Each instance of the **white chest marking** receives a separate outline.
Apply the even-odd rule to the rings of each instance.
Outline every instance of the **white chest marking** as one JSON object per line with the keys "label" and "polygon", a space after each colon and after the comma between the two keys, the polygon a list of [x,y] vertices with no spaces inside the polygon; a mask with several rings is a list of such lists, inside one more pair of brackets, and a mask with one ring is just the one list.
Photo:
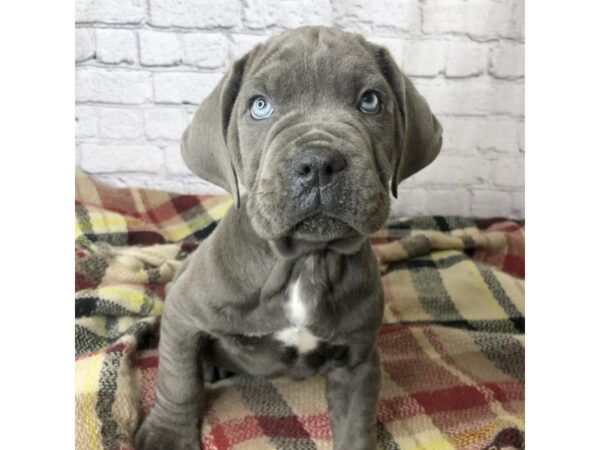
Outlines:
{"label": "white chest marking", "polygon": [[301,296],[300,282],[298,278],[291,288],[290,297],[286,306],[286,314],[292,326],[286,328],[279,331],[275,334],[275,338],[287,346],[296,347],[300,353],[309,352],[317,347],[319,339],[310,332],[305,326],[308,322],[308,310]]}
{"label": "white chest marking", "polygon": [[280,341],[287,346],[296,347],[300,353],[305,353],[311,351],[317,347],[319,339],[315,336],[307,329],[303,327],[289,327],[278,331],[275,335],[276,339]]}
{"label": "white chest marking", "polygon": [[307,322],[308,316],[307,309],[301,297],[300,286],[300,280],[298,279],[293,285],[291,289],[291,293],[290,298],[286,306],[286,311],[288,318],[293,325],[300,326],[305,326]]}

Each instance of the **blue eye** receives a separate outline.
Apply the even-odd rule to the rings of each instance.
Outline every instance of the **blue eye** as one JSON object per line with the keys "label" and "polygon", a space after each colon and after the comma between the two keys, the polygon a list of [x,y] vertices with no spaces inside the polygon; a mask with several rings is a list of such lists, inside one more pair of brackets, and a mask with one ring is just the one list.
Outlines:
{"label": "blue eye", "polygon": [[371,114],[371,115],[379,113],[381,109],[381,100],[379,95],[376,91],[372,90],[367,90],[362,96],[359,104],[358,109],[365,114]]}
{"label": "blue eye", "polygon": [[269,118],[273,112],[273,108],[269,101],[266,97],[262,96],[257,96],[253,98],[251,105],[250,113],[253,118],[257,120],[261,120]]}

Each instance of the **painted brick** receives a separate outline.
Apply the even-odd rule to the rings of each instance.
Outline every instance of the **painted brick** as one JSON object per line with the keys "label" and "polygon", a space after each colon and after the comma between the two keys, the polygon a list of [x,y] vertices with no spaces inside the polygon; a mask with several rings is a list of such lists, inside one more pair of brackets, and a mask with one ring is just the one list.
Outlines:
{"label": "painted brick", "polygon": [[490,73],[499,78],[519,78],[524,76],[525,72],[525,49],[523,44],[504,42],[492,50]]}
{"label": "painted brick", "polygon": [[171,66],[179,64],[182,60],[182,51],[179,38],[176,34],[169,32],[161,32],[144,30],[139,32],[140,58],[140,63],[145,66]]}
{"label": "painted brick", "polygon": [[144,72],[119,70],[111,71],[103,69],[90,68],[76,70],[76,100],[79,102],[99,102],[129,104],[141,104],[151,99],[151,84],[150,75]]}
{"label": "painted brick", "polygon": [[384,38],[372,38],[368,40],[373,43],[384,47],[388,49],[397,65],[402,69],[404,58],[405,51],[408,44],[408,42],[404,40],[400,39]]}
{"label": "painted brick", "polygon": [[202,68],[212,69],[224,67],[228,60],[229,47],[227,38],[219,34],[205,34],[187,33],[182,36],[184,52],[183,60],[185,64],[193,65]]}
{"label": "painted brick", "polygon": [[486,70],[488,55],[489,52],[487,46],[480,44],[459,42],[461,43],[451,43],[446,46],[446,51],[445,74],[449,77],[464,77],[482,74]]}
{"label": "painted brick", "polygon": [[224,0],[220,1],[206,0],[149,0],[150,10],[150,24],[161,27],[211,28],[215,28],[219,27],[230,28],[240,24],[241,20],[241,2],[237,0]]}
{"label": "painted brick", "polygon": [[490,165],[489,161],[483,160],[479,157],[457,156],[452,156],[441,154],[434,162],[412,177],[416,186],[424,187],[434,185],[451,185],[470,186],[481,185],[487,182],[490,177]]}
{"label": "painted brick", "polygon": [[423,6],[423,32],[432,34],[455,33],[464,33],[478,38],[510,37],[514,36],[514,26],[511,22],[515,13],[508,3],[489,0],[428,0]]}
{"label": "painted brick", "polygon": [[419,0],[374,0],[367,2],[359,0],[332,0],[333,22],[350,31],[372,34],[376,33],[391,34],[406,33],[419,28],[420,24]]}
{"label": "painted brick", "polygon": [[248,35],[240,34],[231,34],[232,46],[232,59],[235,60],[239,59],[257,45],[263,42],[267,39],[267,36]]}
{"label": "painted brick", "polygon": [[80,146],[81,158],[81,169],[90,173],[133,172],[150,172],[157,173],[162,171],[164,159],[163,151],[158,147],[147,145],[112,145],[84,144]]}
{"label": "painted brick", "polygon": [[443,147],[445,151],[454,151],[458,153],[476,155],[478,151],[485,152],[496,152],[517,155],[520,147],[518,129],[522,124],[519,119],[511,118],[489,118],[441,116],[439,118],[444,130],[443,137],[444,143]]}
{"label": "painted brick", "polygon": [[518,218],[525,218],[525,194],[522,190],[518,192],[513,192],[511,195],[511,200],[512,212],[511,217]]}
{"label": "painted brick", "polygon": [[356,32],[366,34],[372,34],[372,13],[373,3],[360,0],[331,0],[333,16],[333,23],[338,26],[343,28],[348,31]]}
{"label": "painted brick", "polygon": [[493,170],[493,181],[496,186],[505,187],[523,188],[525,184],[524,181],[524,159],[502,159],[494,161]]}
{"label": "painted brick", "polygon": [[175,146],[170,146],[165,149],[165,154],[166,168],[167,174],[175,176],[188,176],[192,178],[196,177],[187,166],[184,162],[181,153],[180,146],[179,145]]}
{"label": "painted brick", "polygon": [[100,137],[116,139],[135,139],[143,136],[143,125],[141,112],[136,110],[117,108],[100,108]]}
{"label": "painted brick", "polygon": [[412,42],[407,45],[404,51],[402,66],[403,71],[410,76],[436,76],[443,70],[445,61],[445,46],[444,42],[426,41],[421,42]]}
{"label": "painted brick", "polygon": [[454,215],[469,216],[470,212],[469,205],[471,201],[469,191],[462,187],[457,187],[450,190],[427,190],[426,203],[424,210],[426,214],[437,215]]}
{"label": "painted brick", "polygon": [[93,176],[106,185],[123,188],[134,188],[159,190],[164,192],[187,193],[187,187],[185,181],[181,179],[160,178],[155,174],[144,172],[140,173],[134,172],[130,172],[125,174],[97,174]]}
{"label": "painted brick", "polygon": [[399,33],[411,32],[420,28],[420,12],[418,0],[375,0],[367,4],[372,4],[372,13],[373,25],[376,30],[384,30]]}
{"label": "painted brick", "polygon": [[95,107],[79,106],[75,108],[76,134],[76,138],[89,138],[97,136],[98,132],[98,114]]}
{"label": "painted brick", "polygon": [[497,210],[512,211],[512,200],[510,192],[499,191],[479,190],[473,190],[471,204],[471,217],[488,218],[497,217]]}
{"label": "painted brick", "polygon": [[331,2],[319,0],[282,0],[277,3],[277,7],[279,11],[279,26],[289,29],[307,25],[331,25],[333,20],[333,10]]}
{"label": "painted brick", "polygon": [[76,62],[81,62],[89,60],[94,58],[96,50],[95,47],[95,35],[93,29],[87,29],[77,28],[75,31],[75,58]]}
{"label": "painted brick", "polygon": [[111,64],[126,63],[132,64],[137,61],[137,45],[135,33],[129,30],[99,29],[96,32],[96,58],[103,63]]}
{"label": "painted brick", "polygon": [[476,115],[499,114],[524,115],[524,98],[523,85],[510,83],[485,81],[465,80],[456,80],[444,83],[426,80],[416,80],[415,84],[418,90],[428,101],[434,113],[439,114]]}
{"label": "painted brick", "polygon": [[182,105],[182,107],[184,115],[184,122],[186,125],[191,123],[195,114],[197,108],[196,105]]}
{"label": "painted brick", "polygon": [[144,111],[144,125],[146,136],[151,139],[179,140],[185,128],[184,115],[183,111],[178,108],[155,108]]}
{"label": "painted brick", "polygon": [[523,40],[525,37],[525,0],[508,0],[508,4],[510,9],[510,15],[509,20],[507,26],[507,36],[514,39]]}
{"label": "painted brick", "polygon": [[520,122],[518,126],[517,127],[517,133],[519,145],[519,151],[523,153],[525,152],[525,138],[526,140],[525,133],[525,126],[524,122]]}
{"label": "painted brick", "polygon": [[263,29],[274,25],[277,23],[278,9],[278,1],[268,0],[245,0],[243,3],[242,16],[244,25],[250,29]]}
{"label": "painted brick", "polygon": [[398,192],[398,198],[392,202],[390,214],[390,217],[396,217],[413,216],[426,214],[427,191],[422,189],[410,189],[399,187]]}
{"label": "painted brick", "polygon": [[75,3],[75,20],[79,23],[88,23],[95,22],[115,24],[132,24],[141,23],[144,18],[144,0],[77,0]]}
{"label": "painted brick", "polygon": [[157,73],[153,75],[154,91],[154,101],[160,103],[182,103],[199,104],[212,90],[217,85],[218,81],[222,78],[222,74],[206,73],[172,72],[174,73]]}

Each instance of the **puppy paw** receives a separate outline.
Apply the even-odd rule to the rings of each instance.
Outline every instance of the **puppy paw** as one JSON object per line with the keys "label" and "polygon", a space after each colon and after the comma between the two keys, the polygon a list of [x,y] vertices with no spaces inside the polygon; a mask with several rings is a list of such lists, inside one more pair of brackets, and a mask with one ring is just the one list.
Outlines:
{"label": "puppy paw", "polygon": [[156,425],[149,416],[142,424],[136,433],[134,439],[134,448],[137,450],[201,450],[199,439],[199,434],[196,426],[191,426],[174,430]]}

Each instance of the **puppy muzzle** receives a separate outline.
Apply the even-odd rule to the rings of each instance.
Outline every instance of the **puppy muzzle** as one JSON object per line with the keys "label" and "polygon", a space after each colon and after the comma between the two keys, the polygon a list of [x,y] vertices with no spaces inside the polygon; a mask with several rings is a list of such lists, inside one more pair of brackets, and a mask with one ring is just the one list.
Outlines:
{"label": "puppy muzzle", "polygon": [[[379,197],[387,197],[387,192],[382,190],[371,160],[371,151],[368,142],[354,129],[346,125],[342,121],[317,123],[313,122],[289,123],[287,117],[275,126],[268,143],[259,173],[257,186],[250,202],[256,228],[265,235],[274,237],[293,236],[306,240],[320,242],[349,237],[373,229],[370,224],[377,215],[387,214],[386,205]],[[370,208],[379,209],[383,207],[384,211],[370,212]]]}

